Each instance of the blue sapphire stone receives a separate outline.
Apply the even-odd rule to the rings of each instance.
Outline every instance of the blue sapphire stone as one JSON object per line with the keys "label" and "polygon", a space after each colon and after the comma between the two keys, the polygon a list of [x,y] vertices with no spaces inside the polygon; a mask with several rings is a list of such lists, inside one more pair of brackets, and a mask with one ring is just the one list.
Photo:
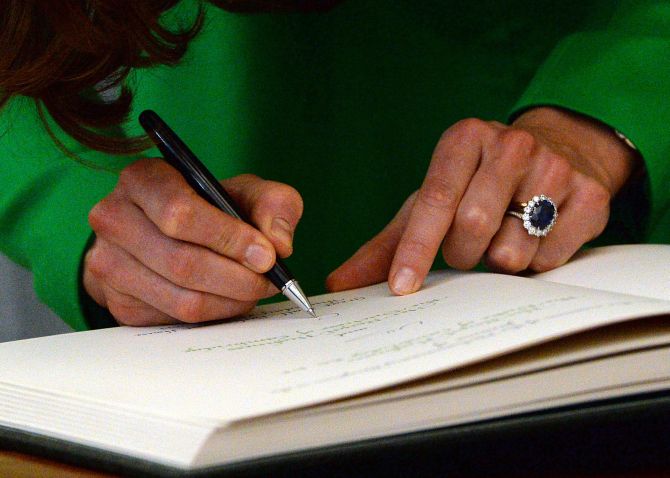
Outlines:
{"label": "blue sapphire stone", "polygon": [[556,210],[554,205],[549,200],[543,199],[536,203],[531,212],[529,220],[532,226],[538,229],[543,230],[550,226],[555,218]]}

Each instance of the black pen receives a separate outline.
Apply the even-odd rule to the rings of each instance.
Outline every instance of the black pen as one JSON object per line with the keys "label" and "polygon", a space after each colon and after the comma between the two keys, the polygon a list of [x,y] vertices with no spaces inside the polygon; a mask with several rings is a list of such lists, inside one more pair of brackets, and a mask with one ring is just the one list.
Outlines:
{"label": "black pen", "polygon": [[[239,211],[232,199],[219,182],[182,141],[154,111],[146,110],[139,115],[139,122],[151,139],[157,146],[166,161],[181,173],[188,183],[197,193],[211,204],[228,214],[245,222],[250,223]],[[277,258],[274,267],[264,274],[284,295],[302,310],[316,317],[313,307],[295,279],[281,260]]]}

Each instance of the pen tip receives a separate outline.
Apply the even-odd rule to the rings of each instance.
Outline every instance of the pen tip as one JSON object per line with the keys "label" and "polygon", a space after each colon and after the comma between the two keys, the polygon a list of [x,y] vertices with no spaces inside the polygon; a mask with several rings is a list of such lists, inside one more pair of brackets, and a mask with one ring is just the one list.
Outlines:
{"label": "pen tip", "polygon": [[314,311],[314,309],[313,308],[309,308],[308,311],[313,318],[318,318],[318,317]]}

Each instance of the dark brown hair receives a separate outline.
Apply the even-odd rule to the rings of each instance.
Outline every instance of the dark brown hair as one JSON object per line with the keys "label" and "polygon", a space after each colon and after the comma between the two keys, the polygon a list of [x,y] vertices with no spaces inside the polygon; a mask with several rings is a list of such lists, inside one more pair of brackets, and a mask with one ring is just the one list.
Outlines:
{"label": "dark brown hair", "polygon": [[[131,69],[161,64],[174,65],[182,58],[190,41],[199,31],[203,22],[202,7],[190,22],[170,30],[159,22],[161,15],[176,5],[180,0],[3,0],[0,15],[0,108],[16,95],[33,98],[46,126],[45,109],[64,131],[87,147],[116,154],[130,154],[147,148],[146,137],[122,138],[104,132],[125,121],[130,109],[133,93],[123,83]],[[209,0],[214,4],[227,10],[240,12],[306,10],[322,10],[330,7],[339,0]],[[121,88],[111,101],[101,101],[99,94]]]}

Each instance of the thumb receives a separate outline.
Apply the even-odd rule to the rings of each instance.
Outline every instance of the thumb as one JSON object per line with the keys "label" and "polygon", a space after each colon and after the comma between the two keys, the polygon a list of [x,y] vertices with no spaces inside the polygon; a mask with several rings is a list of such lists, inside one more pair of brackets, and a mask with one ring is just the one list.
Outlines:
{"label": "thumb", "polygon": [[292,187],[282,183],[262,179],[253,175],[245,174],[221,181],[227,191],[240,206],[253,224],[271,241],[278,255],[283,258],[291,255],[293,248],[293,236],[303,211],[303,202],[299,193]]}
{"label": "thumb", "polygon": [[378,234],[364,245],[351,257],[330,274],[326,280],[326,286],[329,291],[338,291],[361,287],[386,281],[397,247],[407,223],[414,201],[416,193],[413,193],[405,202],[399,211],[389,224]]}

